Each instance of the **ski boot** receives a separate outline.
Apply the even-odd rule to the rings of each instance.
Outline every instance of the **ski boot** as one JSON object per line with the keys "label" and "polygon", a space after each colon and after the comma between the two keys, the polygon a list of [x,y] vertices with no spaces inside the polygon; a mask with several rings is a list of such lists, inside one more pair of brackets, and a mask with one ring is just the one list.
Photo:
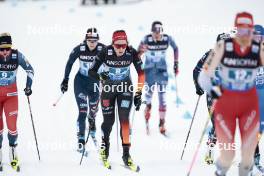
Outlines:
{"label": "ski boot", "polygon": [[166,135],[165,120],[166,119],[160,119],[159,126],[160,133],[163,135]]}
{"label": "ski boot", "polygon": [[129,146],[123,146],[123,154],[122,158],[125,166],[126,168],[131,170],[135,172],[139,172],[140,171],[140,167],[138,165],[134,164],[134,163],[130,155],[129,150]]}
{"label": "ski boot", "polygon": [[20,168],[17,154],[16,150],[16,146],[18,145],[10,145],[9,152],[10,164],[13,169],[18,172],[20,172]]}
{"label": "ski boot", "polygon": [[82,153],[84,149],[85,145],[85,137],[83,136],[78,136],[78,144],[77,151],[80,153]]}
{"label": "ski boot", "polygon": [[149,121],[151,113],[151,104],[147,104],[147,105],[144,112],[145,119],[146,121],[145,120],[146,124],[146,132],[148,136],[150,134],[149,125]]}
{"label": "ski boot", "polygon": [[214,163],[214,148],[216,144],[216,137],[214,133],[209,133],[209,137],[207,143],[207,151],[205,156],[205,160],[206,164],[210,165]]}
{"label": "ski boot", "polygon": [[78,141],[77,152],[84,155],[86,158],[88,155],[88,151],[85,151],[85,138],[82,134],[81,137],[79,134],[78,136]]}
{"label": "ski boot", "polygon": [[100,158],[105,168],[110,169],[111,169],[111,166],[109,160],[108,162],[109,153],[109,149],[110,145],[109,141],[104,139],[105,138],[102,138],[102,142],[100,150]]}

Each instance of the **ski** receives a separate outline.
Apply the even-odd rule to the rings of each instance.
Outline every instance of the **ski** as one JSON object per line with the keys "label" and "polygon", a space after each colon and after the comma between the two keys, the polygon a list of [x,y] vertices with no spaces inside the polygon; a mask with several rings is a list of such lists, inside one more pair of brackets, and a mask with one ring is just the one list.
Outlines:
{"label": "ski", "polygon": [[163,133],[160,133],[162,136],[168,139],[170,138],[170,137],[169,133],[165,133],[167,132]]}
{"label": "ski", "polygon": [[[89,153],[90,152],[86,151],[84,153],[84,157],[88,157]],[[83,153],[83,150],[78,150],[77,148],[77,152],[81,154]]]}
{"label": "ski", "polygon": [[130,166],[126,165],[122,165],[123,167],[134,172],[139,172],[140,171],[140,167],[137,165],[133,164]]}
{"label": "ski", "polygon": [[92,140],[96,148],[98,148],[98,145],[97,140],[95,134],[96,133],[91,131],[91,134]]}
{"label": "ski", "polygon": [[103,165],[106,169],[111,170],[112,168],[110,162],[107,160],[105,160],[101,159]]}
{"label": "ski", "polygon": [[258,173],[259,175],[260,176],[264,176],[264,168],[260,165],[256,165],[256,169],[260,172]]}

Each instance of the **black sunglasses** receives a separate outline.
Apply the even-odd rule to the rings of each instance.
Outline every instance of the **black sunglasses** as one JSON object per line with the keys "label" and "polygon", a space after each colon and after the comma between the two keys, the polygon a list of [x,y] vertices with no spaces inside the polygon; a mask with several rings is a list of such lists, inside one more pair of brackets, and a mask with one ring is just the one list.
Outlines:
{"label": "black sunglasses", "polygon": [[0,48],[0,51],[3,51],[1,52],[6,51],[10,51],[12,49],[10,48]]}

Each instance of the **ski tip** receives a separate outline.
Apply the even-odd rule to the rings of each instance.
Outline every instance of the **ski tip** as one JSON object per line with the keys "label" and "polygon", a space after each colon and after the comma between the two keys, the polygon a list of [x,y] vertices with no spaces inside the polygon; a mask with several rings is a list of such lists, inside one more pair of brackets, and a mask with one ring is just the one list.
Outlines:
{"label": "ski tip", "polygon": [[18,172],[20,172],[20,166],[18,166],[16,170]]}
{"label": "ski tip", "polygon": [[138,165],[136,171],[137,172],[141,171],[140,170],[140,167]]}

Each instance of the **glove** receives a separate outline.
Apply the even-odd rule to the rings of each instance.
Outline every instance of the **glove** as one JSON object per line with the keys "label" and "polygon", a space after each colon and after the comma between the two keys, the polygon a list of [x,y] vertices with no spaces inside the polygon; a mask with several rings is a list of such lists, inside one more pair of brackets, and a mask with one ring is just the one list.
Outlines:
{"label": "glove", "polygon": [[28,87],[27,86],[24,90],[26,96],[30,96],[32,93],[32,92],[31,88]]}
{"label": "glove", "polygon": [[142,101],[141,97],[142,93],[140,90],[136,92],[134,98],[134,104],[136,108],[136,111],[139,111]]}
{"label": "glove", "polygon": [[220,96],[222,96],[222,92],[219,86],[212,86],[212,88],[209,94],[213,99],[219,99]]}
{"label": "glove", "polygon": [[196,86],[196,94],[200,96],[204,94],[204,93],[203,89],[198,86]]}
{"label": "glove", "polygon": [[174,67],[173,67],[175,75],[178,75],[179,70],[178,69],[178,61],[175,61],[174,63]]}
{"label": "glove", "polygon": [[65,78],[62,82],[61,85],[61,92],[64,93],[68,90],[68,79]]}
{"label": "glove", "polygon": [[103,72],[99,74],[100,80],[105,81],[110,79],[109,76],[109,72]]}
{"label": "glove", "polygon": [[258,140],[259,141],[260,141],[262,136],[262,132],[259,132],[257,136]]}
{"label": "glove", "polygon": [[147,51],[148,50],[148,46],[146,44],[142,44],[139,49],[140,52],[143,53]]}

